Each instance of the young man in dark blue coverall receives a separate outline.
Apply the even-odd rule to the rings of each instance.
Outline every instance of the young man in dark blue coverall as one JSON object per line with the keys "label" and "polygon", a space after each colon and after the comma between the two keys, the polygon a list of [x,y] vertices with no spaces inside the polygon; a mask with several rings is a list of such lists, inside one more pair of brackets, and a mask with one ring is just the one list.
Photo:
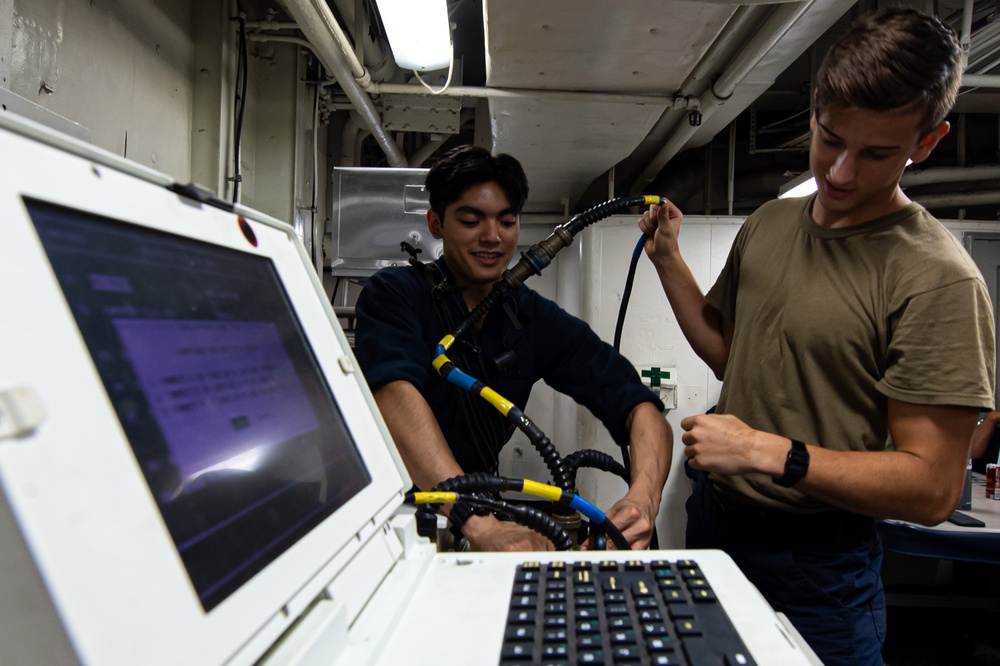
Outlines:
{"label": "young man in dark blue coverall", "polygon": [[[499,451],[512,435],[515,427],[485,401],[442,379],[431,366],[435,346],[487,295],[509,265],[517,247],[521,211],[529,191],[522,167],[511,155],[492,155],[481,147],[465,146],[452,150],[431,168],[425,181],[430,197],[428,228],[443,244],[443,258],[423,267],[384,268],[367,281],[357,304],[356,355],[415,486],[426,491],[441,481],[467,472],[496,473]],[[607,513],[634,549],[648,546],[672,458],[672,433],[661,412],[663,405],[641,382],[633,366],[585,324],[524,285],[511,293],[472,330],[468,345],[461,341],[449,350],[449,359],[531,415],[525,407],[532,386],[540,379],[584,405],[599,418],[617,442],[631,444],[632,476],[629,491]],[[535,531],[488,516],[472,515],[459,526],[474,550],[552,550],[552,544]]]}

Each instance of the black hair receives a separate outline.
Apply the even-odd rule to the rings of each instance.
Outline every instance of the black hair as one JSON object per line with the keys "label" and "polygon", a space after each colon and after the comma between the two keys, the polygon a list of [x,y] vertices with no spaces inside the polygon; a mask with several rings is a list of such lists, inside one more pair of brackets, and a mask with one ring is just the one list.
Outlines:
{"label": "black hair", "polygon": [[487,183],[496,183],[504,192],[515,214],[520,215],[528,194],[528,182],[520,162],[508,154],[491,155],[486,149],[471,145],[462,145],[449,151],[430,168],[425,180],[425,186],[429,194],[430,207],[443,222],[447,207],[459,199],[471,187]]}

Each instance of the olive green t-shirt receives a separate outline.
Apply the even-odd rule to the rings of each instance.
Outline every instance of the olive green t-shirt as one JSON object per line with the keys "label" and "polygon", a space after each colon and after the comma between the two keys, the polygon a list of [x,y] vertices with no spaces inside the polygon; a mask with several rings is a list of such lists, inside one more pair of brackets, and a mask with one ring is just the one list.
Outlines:
{"label": "olive green t-shirt", "polygon": [[[995,362],[994,320],[989,294],[978,269],[953,235],[921,206],[913,203],[887,216],[849,228],[829,229],[816,225],[809,214],[813,197],[769,202],[747,219],[737,236],[724,269],[706,299],[736,326],[717,412],[733,414],[754,428],[838,451],[881,451],[891,446],[887,413],[887,398],[915,404],[956,405],[993,410]],[[830,509],[828,505],[795,490],[782,488],[760,473],[729,477],[715,474],[713,480],[727,496],[740,495],[770,507],[802,512]]]}

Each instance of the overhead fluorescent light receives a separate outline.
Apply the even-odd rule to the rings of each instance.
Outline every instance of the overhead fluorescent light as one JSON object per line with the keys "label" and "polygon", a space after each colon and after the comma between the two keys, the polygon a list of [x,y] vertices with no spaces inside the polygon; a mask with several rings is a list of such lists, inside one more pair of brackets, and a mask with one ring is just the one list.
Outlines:
{"label": "overhead fluorescent light", "polygon": [[807,170],[798,176],[779,187],[778,198],[796,197],[805,196],[815,192],[817,188],[816,183],[811,170]]}
{"label": "overhead fluorescent light", "polygon": [[[818,189],[812,171],[808,170],[779,187],[778,196],[779,199],[790,197],[800,197],[810,195]],[[907,167],[912,164],[912,160],[908,159],[905,166]]]}
{"label": "overhead fluorescent light", "polygon": [[402,68],[425,72],[441,69],[449,66],[452,56],[451,33],[446,0],[377,0],[378,9],[397,65]]}

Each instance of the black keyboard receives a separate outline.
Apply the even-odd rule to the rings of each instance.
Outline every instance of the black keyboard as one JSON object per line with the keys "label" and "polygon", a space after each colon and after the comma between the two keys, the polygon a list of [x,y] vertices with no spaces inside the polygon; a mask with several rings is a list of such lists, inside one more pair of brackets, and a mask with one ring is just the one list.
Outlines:
{"label": "black keyboard", "polygon": [[535,665],[572,666],[594,664],[625,665],[752,666],[754,662],[698,565],[692,559],[675,562],[660,561],[625,561],[526,563],[519,565],[515,575],[500,661],[501,666]]}

